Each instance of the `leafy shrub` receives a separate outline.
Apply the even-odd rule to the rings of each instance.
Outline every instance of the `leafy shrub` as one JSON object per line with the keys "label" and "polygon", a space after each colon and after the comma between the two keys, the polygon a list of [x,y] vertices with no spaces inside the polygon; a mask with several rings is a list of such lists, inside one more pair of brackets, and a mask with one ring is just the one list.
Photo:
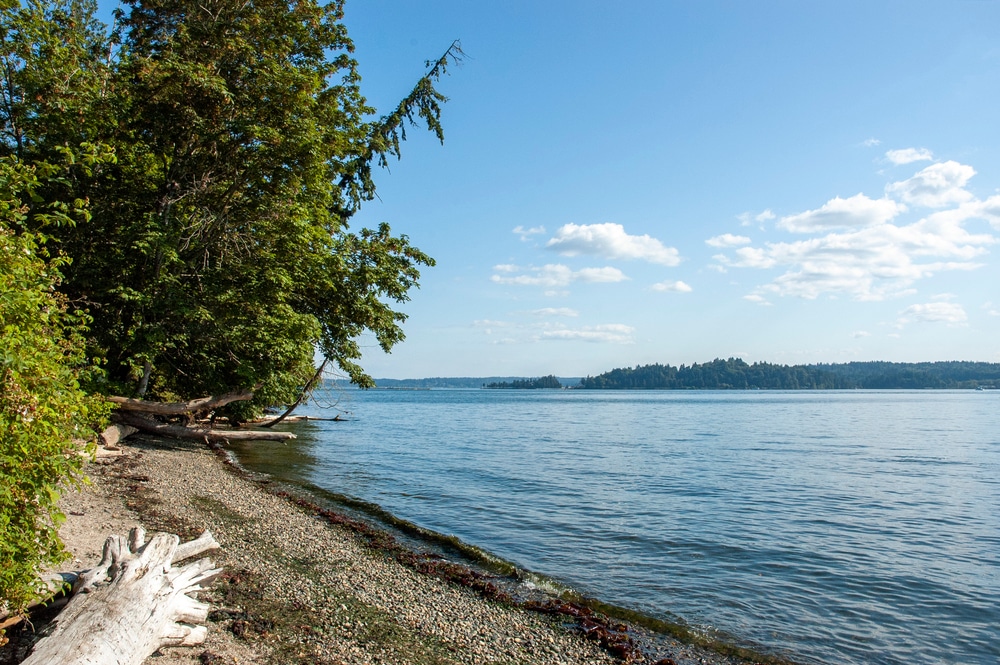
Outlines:
{"label": "leafy shrub", "polygon": [[58,563],[66,557],[56,529],[64,518],[57,506],[60,482],[79,480],[86,439],[93,438],[93,425],[107,412],[100,402],[85,395],[78,382],[87,368],[83,340],[85,314],[72,311],[55,290],[60,278],[59,267],[65,260],[48,258],[44,233],[27,231],[24,224],[71,224],[83,211],[83,204],[49,206],[42,210],[31,210],[34,189],[51,180],[56,170],[46,164],[28,168],[11,159],[0,160],[0,588],[0,603],[17,613],[44,590],[38,577],[41,566]]}

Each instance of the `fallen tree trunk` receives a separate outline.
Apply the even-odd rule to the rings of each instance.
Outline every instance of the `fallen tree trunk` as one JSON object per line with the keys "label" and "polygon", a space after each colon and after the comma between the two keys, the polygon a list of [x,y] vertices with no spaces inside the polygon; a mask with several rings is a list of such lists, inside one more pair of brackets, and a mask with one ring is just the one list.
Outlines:
{"label": "fallen tree trunk", "polygon": [[254,390],[227,393],[223,395],[204,397],[182,402],[153,402],[139,399],[116,396],[107,397],[106,399],[116,405],[119,411],[139,412],[165,416],[176,416],[195,413],[207,412],[235,401],[243,401],[252,399],[254,395]]}
{"label": "fallen tree trunk", "polygon": [[110,424],[99,436],[99,440],[103,448],[114,449],[121,440],[135,433],[137,429],[131,426],[120,424]]}
{"label": "fallen tree trunk", "polygon": [[127,540],[120,536],[109,537],[104,546],[102,561],[97,567],[80,575],[74,586],[74,596],[55,620],[52,632],[39,641],[23,665],[140,665],[150,654],[165,646],[192,646],[204,641],[208,630],[200,624],[206,620],[209,606],[190,597],[222,572],[206,558],[174,569],[171,564],[179,559],[178,550],[186,558],[219,546],[210,533],[182,547],[176,535],[160,533],[146,544],[143,529],[132,529]]}
{"label": "fallen tree trunk", "polygon": [[240,440],[269,440],[273,441],[293,439],[297,437],[292,432],[283,432],[252,430],[224,430],[208,429],[161,423],[142,416],[136,413],[120,412],[115,415],[122,423],[133,426],[141,431],[162,436],[214,442],[224,442]]}
{"label": "fallen tree trunk", "polygon": [[268,421],[260,426],[262,427],[269,428],[281,422],[291,415],[295,409],[299,406],[312,389],[315,384],[322,376],[324,370],[329,360],[325,356],[323,361],[309,382],[304,386],[295,402],[286,409],[286,411],[276,418]]}

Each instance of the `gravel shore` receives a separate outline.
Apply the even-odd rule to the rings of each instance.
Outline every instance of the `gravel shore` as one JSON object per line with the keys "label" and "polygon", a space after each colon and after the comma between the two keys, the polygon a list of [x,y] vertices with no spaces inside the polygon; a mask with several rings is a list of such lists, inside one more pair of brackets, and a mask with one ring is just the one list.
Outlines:
{"label": "gravel shore", "polygon": [[[133,437],[124,447],[124,456],[87,466],[91,484],[64,494],[62,506],[68,517],[60,532],[75,560],[65,567],[83,570],[98,563],[104,538],[140,524],[149,532],[171,531],[187,541],[209,528],[223,548],[210,556],[227,571],[203,597],[213,604],[207,643],[199,647],[163,649],[146,660],[149,665],[277,663],[354,664],[491,663],[516,664],[610,664],[623,662],[597,641],[588,623],[565,615],[551,615],[483,597],[481,592],[431,574],[420,573],[348,526],[332,523],[314,510],[268,491],[268,487],[229,467],[217,453],[200,443]],[[664,638],[653,652],[625,654],[635,662],[721,665],[745,661]],[[16,640],[0,651],[0,664],[18,662]],[[624,632],[640,640],[641,631]]]}

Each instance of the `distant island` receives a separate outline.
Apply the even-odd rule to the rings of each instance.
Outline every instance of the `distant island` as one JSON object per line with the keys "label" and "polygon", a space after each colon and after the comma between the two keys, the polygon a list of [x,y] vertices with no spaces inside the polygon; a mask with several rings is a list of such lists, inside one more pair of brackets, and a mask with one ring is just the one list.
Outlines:
{"label": "distant island", "polygon": [[418,379],[376,379],[377,388],[388,389],[560,389],[639,390],[756,390],[924,389],[1000,389],[1000,363],[956,361],[913,363],[900,363],[879,361],[834,364],[782,365],[763,362],[747,363],[738,357],[677,366],[656,364],[619,368],[594,376],[566,378],[549,375],[537,378],[511,376],[503,377],[442,377]]}
{"label": "distant island", "polygon": [[763,389],[789,390],[810,389],[957,389],[1000,388],[1000,364],[994,363],[952,361],[923,363],[851,362],[842,364],[782,365],[758,362],[751,365],[738,358],[716,359],[708,363],[674,366],[657,364],[615,369],[597,376],[581,378],[579,389]]}
{"label": "distant island", "polygon": [[494,382],[482,385],[487,389],[560,389],[564,387],[554,375],[549,375],[540,378],[515,380],[513,381]]}

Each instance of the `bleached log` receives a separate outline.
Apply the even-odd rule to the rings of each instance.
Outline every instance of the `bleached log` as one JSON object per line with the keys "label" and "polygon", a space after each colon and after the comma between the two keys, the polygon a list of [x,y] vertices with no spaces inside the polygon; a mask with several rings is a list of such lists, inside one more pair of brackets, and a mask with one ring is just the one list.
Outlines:
{"label": "bleached log", "polygon": [[182,402],[152,402],[139,399],[116,396],[107,397],[106,399],[116,405],[120,411],[138,412],[166,416],[177,416],[192,413],[206,412],[235,401],[243,401],[252,399],[254,395],[254,390],[233,392],[217,396],[204,397]]}
{"label": "bleached log", "polygon": [[117,423],[113,423],[102,432],[99,437],[101,445],[105,448],[114,449],[121,440],[137,432],[137,428],[128,425]]}
{"label": "bleached log", "polygon": [[[23,665],[140,665],[150,654],[165,646],[192,646],[204,641],[208,630],[202,624],[207,618],[209,606],[191,597],[221,573],[208,559],[202,559],[176,568],[171,565],[179,548],[179,537],[171,534],[157,534],[147,544],[142,529],[133,529],[127,539],[120,536],[109,537],[105,543],[101,563],[96,567],[80,575],[74,587],[74,596],[55,620],[51,633],[39,641]],[[187,550],[203,550],[217,545],[210,535],[201,538],[198,546]]]}
{"label": "bleached log", "polygon": [[293,433],[255,430],[219,430],[160,423],[134,413],[119,412],[116,417],[126,424],[131,425],[145,432],[162,436],[216,442],[223,442],[241,440],[269,440],[273,441],[293,439],[297,437]]}
{"label": "bleached log", "polygon": [[[41,580],[48,589],[48,594],[28,604],[27,609],[49,602],[57,595],[68,590],[72,593],[78,592],[84,585],[80,578],[91,579],[100,573],[91,574],[89,569],[82,571],[74,571],[47,573],[41,575]],[[221,547],[210,530],[206,530],[197,539],[178,545],[171,559],[171,565]],[[0,629],[16,623],[23,617],[11,617],[5,605],[0,605]],[[137,527],[133,530],[139,538],[143,537],[144,532],[141,527]]]}

